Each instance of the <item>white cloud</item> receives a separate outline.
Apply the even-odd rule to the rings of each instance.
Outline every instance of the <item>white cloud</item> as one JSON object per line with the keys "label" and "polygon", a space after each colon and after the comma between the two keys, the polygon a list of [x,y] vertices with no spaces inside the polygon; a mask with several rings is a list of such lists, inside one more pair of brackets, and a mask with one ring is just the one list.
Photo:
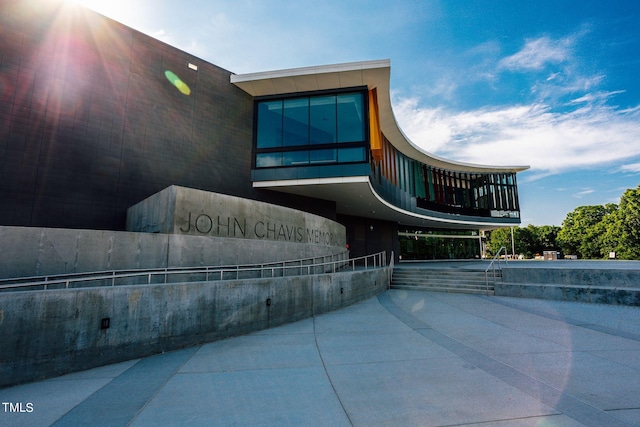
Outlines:
{"label": "white cloud", "polygon": [[589,93],[578,98],[571,100],[568,104],[592,103],[597,102],[601,102],[605,101],[614,96],[625,92],[623,89],[618,91]]}
{"label": "white cloud", "polygon": [[620,172],[631,173],[640,173],[640,163],[632,163],[630,164],[625,164],[621,166],[620,166],[619,170]]}
{"label": "white cloud", "polygon": [[442,77],[437,80],[433,86],[425,90],[426,94],[431,97],[439,97],[449,101],[455,99],[455,93],[458,88],[458,84],[452,78],[448,77]]}
{"label": "white cloud", "polygon": [[546,36],[540,38],[527,40],[524,47],[518,52],[501,60],[499,65],[503,68],[511,70],[541,70],[548,64],[558,64],[567,61],[571,56],[572,52],[573,38],[569,37],[558,40],[553,40]]}
{"label": "white cloud", "polygon": [[591,189],[585,189],[585,190],[575,193],[572,196],[575,198],[582,198],[582,197],[592,193],[594,193],[595,190]]}
{"label": "white cloud", "polygon": [[[394,99],[394,110],[401,128],[414,143],[429,152],[454,160],[482,164],[507,165],[531,165],[531,180],[566,171],[625,162],[632,158],[640,156],[640,145],[637,140],[640,133],[640,110],[636,108],[623,111],[619,111],[599,103],[580,105],[572,111],[564,113],[554,112],[546,105],[538,104],[479,109],[470,111],[455,112],[440,108],[420,107],[416,99]],[[624,166],[626,171],[640,171],[640,164],[635,163]]]}
{"label": "white cloud", "polygon": [[552,73],[548,78],[547,76],[546,82],[554,80],[561,74],[558,72],[554,73]]}

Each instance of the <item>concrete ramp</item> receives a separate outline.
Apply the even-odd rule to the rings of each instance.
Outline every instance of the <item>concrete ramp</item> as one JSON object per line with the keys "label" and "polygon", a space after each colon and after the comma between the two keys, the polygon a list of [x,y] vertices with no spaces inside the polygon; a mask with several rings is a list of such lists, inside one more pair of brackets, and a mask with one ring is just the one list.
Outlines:
{"label": "concrete ramp", "polygon": [[142,426],[172,425],[313,426],[564,426],[637,426],[640,415],[640,308],[436,292],[392,290],[340,310],[259,332],[16,387],[0,389],[0,402],[7,402],[6,411],[0,405],[0,425],[23,426],[119,425]]}

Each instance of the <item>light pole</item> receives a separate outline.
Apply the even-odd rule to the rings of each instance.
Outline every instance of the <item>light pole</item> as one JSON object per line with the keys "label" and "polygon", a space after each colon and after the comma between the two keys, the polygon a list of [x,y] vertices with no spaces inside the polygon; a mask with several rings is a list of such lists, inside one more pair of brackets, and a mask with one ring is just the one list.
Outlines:
{"label": "light pole", "polygon": [[512,256],[514,260],[515,258],[515,248],[514,233],[514,229],[513,227],[509,227],[511,228],[512,252]]}

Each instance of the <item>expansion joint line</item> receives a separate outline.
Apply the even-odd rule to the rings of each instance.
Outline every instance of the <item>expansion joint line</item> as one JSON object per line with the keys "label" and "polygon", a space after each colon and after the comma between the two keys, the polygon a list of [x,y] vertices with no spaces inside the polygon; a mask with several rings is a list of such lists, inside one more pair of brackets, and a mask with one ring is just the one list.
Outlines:
{"label": "expansion joint line", "polygon": [[491,302],[498,304],[524,312],[545,318],[562,322],[578,327],[630,340],[640,342],[640,334],[604,326],[587,323],[578,319],[570,318],[572,317],[546,312],[546,311],[530,307],[523,307],[503,299],[491,299]]}
{"label": "expansion joint line", "polygon": [[393,302],[388,291],[377,296],[379,303],[396,318],[427,339],[453,353],[464,361],[481,369],[490,375],[532,397],[546,405],[574,419],[587,426],[611,426],[630,427],[628,423],[577,398],[565,392],[536,379],[486,354],[474,349],[451,337],[432,328],[427,324],[412,314],[406,312]]}
{"label": "expansion joint line", "polygon": [[338,393],[329,373],[327,369],[326,364],[322,355],[318,342],[317,338],[315,316],[313,316],[313,331],[316,348],[326,376],[332,388],[334,393],[340,404],[348,420],[350,425],[353,426],[353,423]]}

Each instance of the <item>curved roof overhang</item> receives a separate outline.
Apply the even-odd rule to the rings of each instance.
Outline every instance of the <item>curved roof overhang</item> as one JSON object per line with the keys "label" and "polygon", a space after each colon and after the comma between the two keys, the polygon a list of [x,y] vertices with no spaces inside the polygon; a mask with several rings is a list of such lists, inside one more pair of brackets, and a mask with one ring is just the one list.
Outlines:
{"label": "curved roof overhang", "polygon": [[457,215],[426,211],[422,214],[405,210],[386,201],[374,190],[368,176],[352,176],[348,177],[324,178],[297,180],[267,181],[254,182],[253,187],[267,189],[316,198],[336,201],[336,211],[340,214],[396,222],[401,224],[419,227],[461,229],[473,229],[486,230],[517,225],[520,220],[512,219],[473,217],[473,218]]}
{"label": "curved roof overhang", "polygon": [[427,152],[414,144],[402,131],[398,125],[392,109],[390,91],[390,60],[384,60],[367,61],[281,70],[237,75],[231,74],[231,83],[253,96],[282,95],[303,92],[347,88],[361,86],[366,86],[370,89],[377,88],[380,125],[382,132],[392,145],[406,156],[435,167],[464,172],[518,172],[528,169],[528,166],[491,166],[467,163],[448,160]]}
{"label": "curved roof overhang", "polygon": [[[377,91],[381,131],[393,146],[406,156],[432,166],[450,170],[474,173],[517,172],[528,169],[528,166],[490,166],[451,161],[426,152],[411,142],[404,134],[398,125],[392,110],[390,91],[390,60],[385,60],[368,61],[237,75],[230,75],[232,83],[254,97],[274,95],[278,95],[366,86]],[[337,212],[342,214],[393,221],[414,226],[469,229],[493,229],[499,227],[517,225],[519,220],[502,220],[498,218],[467,217],[428,211],[424,214],[407,211],[384,200],[373,188],[368,176],[343,177],[299,180],[267,181],[258,181],[253,183],[254,188],[261,188],[335,201]]]}

